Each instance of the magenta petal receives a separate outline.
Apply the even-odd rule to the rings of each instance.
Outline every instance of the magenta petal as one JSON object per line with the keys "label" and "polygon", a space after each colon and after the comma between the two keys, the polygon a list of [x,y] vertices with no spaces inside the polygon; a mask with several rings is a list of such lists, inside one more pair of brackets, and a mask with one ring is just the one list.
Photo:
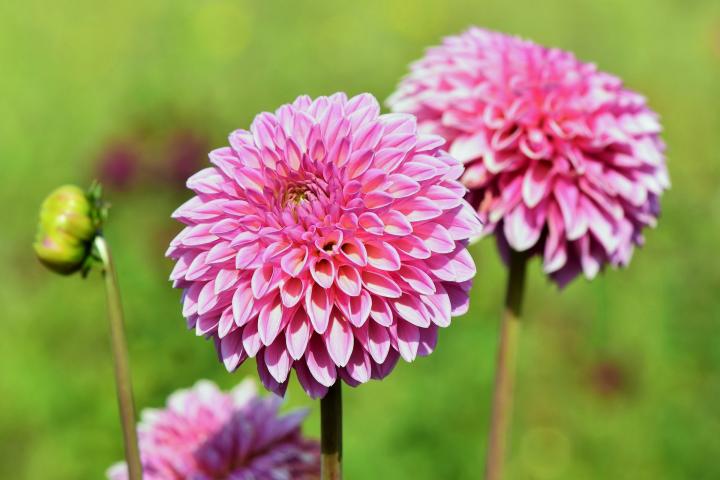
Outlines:
{"label": "magenta petal", "polygon": [[399,354],[393,350],[388,353],[388,354],[385,360],[381,364],[380,362],[372,364],[372,378],[379,380],[381,380],[391,373],[396,365],[399,358]]}
{"label": "magenta petal", "polygon": [[372,357],[375,362],[380,363],[384,362],[390,350],[390,336],[386,327],[374,323],[370,323],[368,329],[368,352]]}
{"label": "magenta petal", "polygon": [[350,377],[359,383],[365,383],[371,379],[371,361],[369,356],[359,345],[355,345],[355,348],[352,349],[352,353],[346,366],[345,370]]}
{"label": "magenta petal", "polygon": [[326,395],[328,388],[317,381],[310,372],[308,366],[302,362],[295,362],[295,369],[298,380],[307,394],[314,399],[322,398]]}
{"label": "magenta petal", "polygon": [[242,339],[243,346],[248,356],[255,357],[255,356],[262,346],[262,342],[258,333],[257,325],[257,321],[251,321],[243,328]]}
{"label": "magenta petal", "polygon": [[242,331],[237,330],[223,338],[220,342],[220,355],[227,370],[230,372],[234,371],[247,357],[242,344]]}
{"label": "magenta petal", "polygon": [[292,364],[292,360],[286,348],[286,343],[284,337],[278,337],[275,341],[264,350],[264,361],[271,376],[280,384],[286,382]]}
{"label": "magenta petal", "polygon": [[311,336],[311,327],[310,322],[304,310],[298,309],[288,325],[286,332],[286,343],[287,349],[291,357],[295,360],[301,359],[305,352]]}
{"label": "magenta petal", "polygon": [[262,356],[258,356],[256,363],[257,363],[257,370],[261,381],[265,387],[270,391],[281,397],[285,395],[288,383],[287,381],[283,383],[276,381],[269,371]]}
{"label": "magenta petal", "polygon": [[436,346],[438,338],[438,328],[436,325],[432,325],[428,328],[420,329],[420,340],[417,354],[420,356],[427,356],[431,354],[434,350]]}
{"label": "magenta petal", "polygon": [[316,335],[311,338],[305,356],[307,367],[313,378],[325,387],[329,387],[333,385],[337,378],[337,374],[336,367],[327,351],[325,343],[320,336]]}
{"label": "magenta petal", "polygon": [[423,328],[429,327],[432,324],[428,313],[424,305],[419,301],[417,297],[406,294],[397,299],[390,300],[390,304],[397,313],[400,318],[418,327]]}

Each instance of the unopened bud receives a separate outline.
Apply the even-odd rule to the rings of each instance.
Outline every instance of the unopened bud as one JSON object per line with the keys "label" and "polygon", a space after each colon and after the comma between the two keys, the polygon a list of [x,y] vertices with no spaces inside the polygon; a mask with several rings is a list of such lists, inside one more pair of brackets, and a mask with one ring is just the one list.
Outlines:
{"label": "unopened bud", "polygon": [[34,249],[40,261],[51,270],[63,274],[71,274],[83,268],[91,251],[91,245],[99,227],[99,217],[95,211],[94,199],[77,186],[67,185],[56,189],[43,201],[40,212],[40,216]]}

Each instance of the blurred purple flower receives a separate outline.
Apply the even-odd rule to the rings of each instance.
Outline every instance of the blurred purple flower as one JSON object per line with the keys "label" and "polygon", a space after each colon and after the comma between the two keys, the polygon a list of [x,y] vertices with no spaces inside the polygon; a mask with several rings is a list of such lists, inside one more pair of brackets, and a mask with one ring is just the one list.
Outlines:
{"label": "blurred purple flower", "polygon": [[209,143],[208,139],[204,135],[187,128],[183,128],[170,133],[167,145],[167,149],[166,153],[168,165],[168,174],[173,185],[179,188],[184,188],[186,182],[189,177],[200,169],[206,160]]}
{"label": "blurred purple flower", "polygon": [[[140,447],[145,480],[211,480],[222,479],[245,480],[274,480],[278,479],[313,480],[319,478],[320,461],[318,442],[302,437],[300,425],[308,412],[299,411],[279,416],[278,410],[282,400],[275,396],[258,397],[254,382],[246,379],[228,394],[222,393],[214,383],[200,380],[192,389],[177,391],[169,397],[166,408],[162,410],[144,410],[139,427]],[[107,475],[110,480],[128,480],[127,465],[120,463],[110,468]]]}
{"label": "blurred purple flower", "polygon": [[110,142],[102,151],[99,156],[97,166],[97,174],[98,178],[103,185],[116,190],[127,190],[132,184],[136,177],[139,166],[140,158],[139,150],[134,142],[127,140]]}
{"label": "blurred purple flower", "polygon": [[449,143],[449,152],[467,166],[461,181],[472,191],[469,198],[484,222],[484,234],[496,233],[501,250],[530,251],[543,257],[543,270],[562,287],[580,273],[592,279],[605,264],[622,267],[629,263],[635,246],[643,243],[642,229],[654,226],[659,212],[659,197],[669,185],[658,116],[648,108],[644,97],[624,87],[620,78],[598,71],[594,65],[578,61],[570,52],[543,47],[518,38],[473,27],[461,35],[446,38],[442,45],[430,49],[424,58],[412,65],[411,71],[388,101],[394,111],[417,114],[420,129],[445,136]]}
{"label": "blurred purple flower", "polygon": [[628,373],[624,365],[616,361],[606,360],[597,363],[591,368],[590,375],[591,384],[594,390],[600,395],[604,397],[610,397],[627,391],[630,387],[630,381]]}

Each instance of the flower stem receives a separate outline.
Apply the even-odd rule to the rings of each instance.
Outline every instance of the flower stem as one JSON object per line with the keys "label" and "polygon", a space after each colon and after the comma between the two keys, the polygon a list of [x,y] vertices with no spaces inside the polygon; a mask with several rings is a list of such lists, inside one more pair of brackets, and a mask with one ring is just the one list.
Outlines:
{"label": "flower stem", "polygon": [[330,387],[325,397],[321,399],[321,450],[322,454],[321,467],[321,480],[340,480],[342,477],[341,461],[342,457],[342,407],[341,384],[339,378],[335,384]]}
{"label": "flower stem", "polygon": [[123,316],[116,273],[109,247],[106,241],[101,235],[96,235],[94,242],[95,248],[102,261],[107,297],[112,349],[119,409],[123,433],[125,454],[130,480],[142,480],[142,470],[138,445],[132,389],[129,367],[128,354],[123,322]]}
{"label": "flower stem", "polygon": [[515,363],[520,327],[520,316],[525,283],[525,276],[528,254],[512,251],[510,259],[510,264],[505,303],[502,319],[492,404],[491,423],[488,443],[485,480],[501,480],[503,471],[506,442],[512,412]]}

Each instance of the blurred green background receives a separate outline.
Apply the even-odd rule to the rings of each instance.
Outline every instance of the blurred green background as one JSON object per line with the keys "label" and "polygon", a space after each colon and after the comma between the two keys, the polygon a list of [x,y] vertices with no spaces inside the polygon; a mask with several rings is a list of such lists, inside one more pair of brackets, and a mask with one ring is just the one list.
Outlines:
{"label": "blurred green background", "polygon": [[[612,271],[591,283],[579,279],[561,293],[543,278],[537,261],[532,263],[519,361],[518,390],[508,469],[508,479],[720,479],[720,263],[717,253],[720,225],[720,1],[653,0],[480,2],[467,0],[330,2],[198,0],[127,1],[123,2],[7,0],[0,3],[0,195],[2,235],[0,247],[0,479],[101,479],[107,466],[122,457],[109,350],[103,289],[96,272],[89,280],[54,276],[38,266],[31,249],[38,207],[44,195],[62,182],[86,184],[94,177],[104,178],[113,206],[107,234],[116,254],[124,300],[138,407],[160,406],[171,391],[207,377],[228,388],[255,369],[252,361],[230,376],[217,361],[211,345],[185,330],[177,293],[166,280],[172,264],[162,257],[169,240],[180,228],[168,216],[188,196],[181,179],[204,163],[207,150],[222,145],[231,129],[247,127],[256,112],[271,110],[301,94],[370,91],[383,100],[424,48],[473,24],[517,34],[569,50],[624,78],[628,85],[645,93],[664,120],[673,188],[663,200],[663,217],[627,271]],[[471,311],[442,333],[437,353],[412,365],[401,363],[388,380],[345,392],[345,465],[347,478],[469,479],[481,477],[498,322],[505,274],[490,240],[472,247],[478,266]],[[319,409],[292,382],[288,405],[312,407],[306,431],[318,433]]]}

